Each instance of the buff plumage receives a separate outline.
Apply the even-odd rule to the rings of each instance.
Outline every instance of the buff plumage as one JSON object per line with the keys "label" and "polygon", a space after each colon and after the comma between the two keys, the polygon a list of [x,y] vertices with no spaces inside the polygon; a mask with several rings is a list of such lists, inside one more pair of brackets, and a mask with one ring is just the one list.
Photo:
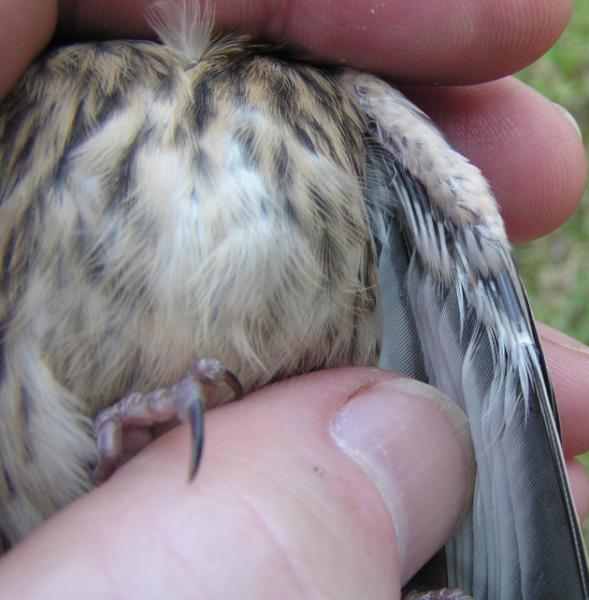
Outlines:
{"label": "buff plumage", "polygon": [[[99,460],[93,425],[96,416],[132,391],[144,392],[177,382],[201,357],[217,358],[239,377],[246,391],[294,374],[332,366],[377,364],[428,380],[456,398],[469,417],[480,470],[475,509],[448,551],[451,578],[479,598],[548,598],[532,588],[537,559],[526,549],[546,537],[556,587],[569,589],[572,597],[589,598],[586,563],[562,465],[554,402],[532,322],[494,198],[479,171],[450,147],[426,116],[386,83],[373,76],[349,70],[320,69],[291,59],[282,49],[261,46],[237,35],[210,38],[211,16],[190,0],[158,3],[151,19],[163,43],[112,41],[53,49],[34,64],[0,108],[0,338],[0,530],[7,545],[15,543],[52,513],[93,486],[92,472]],[[496,518],[507,494],[497,478],[511,468],[510,449],[519,450],[523,438],[540,447],[540,459],[524,453],[513,458],[527,473],[549,456],[546,489],[560,498],[551,516],[567,530],[565,541],[548,533],[547,515]],[[528,506],[539,493],[539,480],[523,485],[507,477]],[[514,551],[520,562],[499,574],[487,565]]]}

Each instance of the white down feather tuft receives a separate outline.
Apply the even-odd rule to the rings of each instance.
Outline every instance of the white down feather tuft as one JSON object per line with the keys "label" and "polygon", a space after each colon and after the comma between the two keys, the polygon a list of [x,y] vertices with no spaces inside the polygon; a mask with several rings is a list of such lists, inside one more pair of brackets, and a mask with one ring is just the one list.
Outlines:
{"label": "white down feather tuft", "polygon": [[208,0],[203,0],[201,4],[198,0],[157,0],[151,6],[148,12],[147,18],[150,25],[158,35],[162,43],[176,50],[192,60],[198,61],[209,46],[212,31],[214,12]]}

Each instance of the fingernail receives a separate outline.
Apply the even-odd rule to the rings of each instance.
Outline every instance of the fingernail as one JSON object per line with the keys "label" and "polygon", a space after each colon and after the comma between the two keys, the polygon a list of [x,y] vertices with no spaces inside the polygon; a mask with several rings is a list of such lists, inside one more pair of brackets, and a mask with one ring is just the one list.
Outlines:
{"label": "fingernail", "polygon": [[562,115],[569,123],[575,130],[581,141],[583,140],[583,137],[581,129],[578,123],[572,114],[565,108],[561,105],[553,101],[553,105],[560,111]]}
{"label": "fingernail", "polygon": [[589,355],[589,348],[581,342],[553,328],[543,324],[538,324],[538,330],[543,339],[562,347],[578,352]]}
{"label": "fingernail", "polygon": [[474,481],[474,455],[467,421],[463,412],[445,396],[430,386],[404,378],[396,378],[377,384],[354,395],[335,417],[332,423],[332,435],[338,445],[362,468],[378,489],[394,524],[404,576],[410,576],[448,539],[471,504]]}

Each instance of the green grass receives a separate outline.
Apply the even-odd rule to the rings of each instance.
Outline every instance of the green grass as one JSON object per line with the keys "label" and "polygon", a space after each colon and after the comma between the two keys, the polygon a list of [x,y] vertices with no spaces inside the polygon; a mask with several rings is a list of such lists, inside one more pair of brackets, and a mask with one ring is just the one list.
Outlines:
{"label": "green grass", "polygon": [[[563,331],[589,345],[589,191],[586,190],[580,207],[570,220],[556,231],[542,239],[517,247],[516,256],[536,318]],[[587,152],[589,137],[589,2],[577,0],[571,23],[557,45],[538,61],[520,74],[521,79],[567,109],[575,118],[581,127]],[[583,528],[586,546],[589,546],[589,519],[585,520]],[[589,473],[589,452],[580,458]]]}

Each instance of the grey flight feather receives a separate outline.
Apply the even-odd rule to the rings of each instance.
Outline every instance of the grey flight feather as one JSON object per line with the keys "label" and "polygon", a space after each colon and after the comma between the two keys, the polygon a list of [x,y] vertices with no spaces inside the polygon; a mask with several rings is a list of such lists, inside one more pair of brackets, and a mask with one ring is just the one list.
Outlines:
{"label": "grey flight feather", "polygon": [[[363,75],[349,74],[350,86],[372,123],[367,145],[371,170],[368,192],[373,225],[380,251],[380,274],[384,327],[380,366],[425,379],[455,400],[468,415],[476,455],[477,477],[473,509],[446,550],[449,582],[481,600],[589,598],[587,563],[578,521],[568,485],[553,394],[523,287],[502,230],[496,228],[485,201],[471,205],[475,218],[461,225],[437,198],[432,199],[432,180],[457,192],[455,202],[460,205],[460,170],[471,166],[458,161],[449,168],[427,153],[437,152],[443,139],[428,119],[397,93]],[[399,338],[407,340],[413,330],[418,346],[399,352]],[[415,131],[414,121],[422,121],[421,139],[407,140],[406,132]],[[426,173],[421,164],[431,165]]]}

